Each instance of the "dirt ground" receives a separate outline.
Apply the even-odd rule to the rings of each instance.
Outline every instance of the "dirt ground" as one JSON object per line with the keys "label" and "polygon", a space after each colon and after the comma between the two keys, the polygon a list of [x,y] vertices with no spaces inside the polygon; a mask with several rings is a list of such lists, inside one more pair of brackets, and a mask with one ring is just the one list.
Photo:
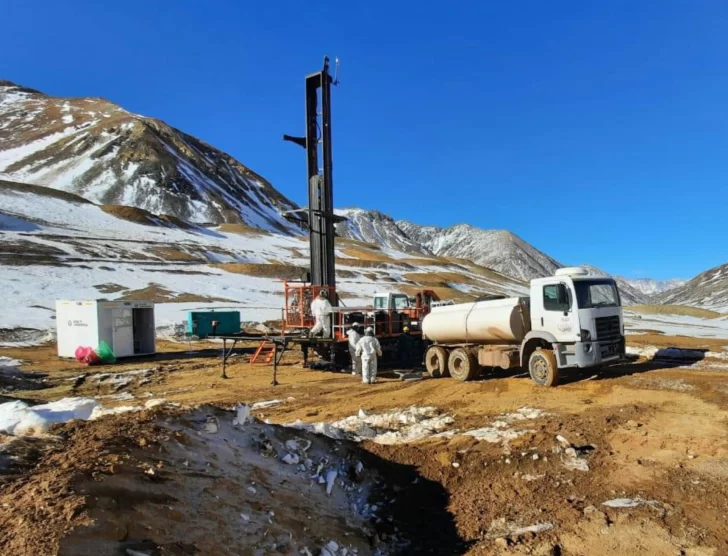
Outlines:
{"label": "dirt ground", "polygon": [[[305,554],[299,544],[249,542],[225,516],[251,506],[241,482],[198,486],[181,466],[180,446],[201,441],[181,425],[180,419],[196,425],[190,409],[206,404],[221,420],[232,419],[234,405],[277,399],[282,403],[255,411],[256,418],[275,424],[329,422],[355,415],[362,409],[369,415],[412,406],[434,406],[453,419],[451,433],[407,444],[384,445],[369,441],[348,448],[397,491],[408,491],[391,499],[384,524],[374,524],[367,537],[350,522],[313,531],[301,525],[312,513],[325,511],[325,500],[310,496],[306,504],[284,514],[288,530],[311,543],[328,535],[350,536],[359,554],[397,552],[395,545],[383,543],[395,526],[401,538],[418,539],[401,553],[470,554],[616,554],[728,555],[728,359],[708,359],[691,363],[639,361],[590,373],[566,372],[558,388],[541,389],[521,372],[498,371],[468,384],[449,379],[400,380],[385,371],[376,385],[363,385],[348,373],[303,370],[299,353],[287,352],[273,387],[271,367],[248,364],[246,352],[231,359],[226,380],[220,377],[219,345],[160,342],[158,357],[93,368],[57,359],[53,347],[0,349],[0,355],[25,360],[23,370],[46,373],[45,388],[10,392],[13,396],[38,401],[74,396],[97,397],[104,406],[143,404],[144,400],[160,398],[181,405],[56,426],[51,440],[26,439],[15,448],[27,456],[0,480],[0,552],[7,554],[121,554],[119,546],[145,554]],[[542,410],[510,441],[487,442],[461,433],[497,425],[523,406]],[[722,350],[728,341],[651,335],[630,337],[630,344]],[[214,529],[208,523],[197,536],[188,530],[194,515],[216,515],[215,496],[224,498]],[[155,495],[128,501],[143,480],[154,484]],[[221,539],[213,552],[202,539],[213,534]],[[609,507],[603,502],[625,498],[631,507]],[[157,464],[161,470],[157,479],[144,472]],[[144,535],[129,528],[142,518]],[[286,497],[296,492],[296,484],[287,486]]]}

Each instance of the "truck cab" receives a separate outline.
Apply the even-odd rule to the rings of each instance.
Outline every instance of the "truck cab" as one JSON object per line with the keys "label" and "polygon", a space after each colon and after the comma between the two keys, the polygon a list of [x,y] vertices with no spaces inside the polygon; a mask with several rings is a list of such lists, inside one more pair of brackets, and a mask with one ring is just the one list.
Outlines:
{"label": "truck cab", "polygon": [[520,356],[524,365],[528,362],[529,370],[533,373],[530,358],[536,349],[546,343],[552,348],[558,368],[576,367],[580,368],[593,367],[616,361],[624,357],[625,351],[624,328],[620,296],[616,283],[611,277],[589,275],[583,268],[564,268],[556,271],[553,277],[532,280],[530,288],[530,331],[524,340]]}
{"label": "truck cab", "polygon": [[375,293],[373,306],[375,311],[388,310],[392,310],[400,312],[408,309],[411,307],[408,295],[403,293],[393,293]]}

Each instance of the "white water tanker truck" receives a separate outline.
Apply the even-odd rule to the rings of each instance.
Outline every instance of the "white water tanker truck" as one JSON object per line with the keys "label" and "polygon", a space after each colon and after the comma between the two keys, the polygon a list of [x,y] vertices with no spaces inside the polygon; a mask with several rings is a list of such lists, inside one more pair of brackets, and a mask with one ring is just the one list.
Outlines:
{"label": "white water tanker truck", "polygon": [[504,369],[527,366],[532,379],[540,386],[556,386],[559,369],[597,367],[624,359],[625,345],[622,309],[617,285],[611,277],[590,275],[582,268],[573,267],[556,270],[555,276],[531,280],[529,297],[492,299],[434,308],[422,321],[423,336],[430,344],[425,354],[425,366],[432,377],[451,376],[464,382],[480,375],[483,367],[499,367]]}

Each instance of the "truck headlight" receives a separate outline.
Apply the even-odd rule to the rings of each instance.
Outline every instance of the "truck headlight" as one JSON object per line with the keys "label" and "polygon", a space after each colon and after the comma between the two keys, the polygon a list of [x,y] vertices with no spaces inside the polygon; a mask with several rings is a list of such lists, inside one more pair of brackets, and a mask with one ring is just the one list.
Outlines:
{"label": "truck headlight", "polygon": [[580,332],[580,336],[582,341],[590,341],[591,339],[591,335],[589,330],[581,329]]}

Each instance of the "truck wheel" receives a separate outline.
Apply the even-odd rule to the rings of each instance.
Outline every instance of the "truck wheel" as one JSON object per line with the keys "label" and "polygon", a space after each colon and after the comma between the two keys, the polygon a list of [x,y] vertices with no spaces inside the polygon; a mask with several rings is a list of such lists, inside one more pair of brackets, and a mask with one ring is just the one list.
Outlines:
{"label": "truck wheel", "polygon": [[557,386],[559,377],[558,374],[558,369],[555,355],[553,350],[539,348],[532,353],[528,361],[529,373],[532,379],[537,385],[548,387]]}
{"label": "truck wheel", "polygon": [[427,370],[431,377],[435,378],[446,377],[450,375],[447,367],[447,352],[443,347],[437,346],[430,346],[425,354],[425,365]]}
{"label": "truck wheel", "polygon": [[462,381],[468,381],[477,377],[480,370],[474,356],[468,350],[461,348],[456,348],[450,354],[448,364],[449,372],[452,377]]}

